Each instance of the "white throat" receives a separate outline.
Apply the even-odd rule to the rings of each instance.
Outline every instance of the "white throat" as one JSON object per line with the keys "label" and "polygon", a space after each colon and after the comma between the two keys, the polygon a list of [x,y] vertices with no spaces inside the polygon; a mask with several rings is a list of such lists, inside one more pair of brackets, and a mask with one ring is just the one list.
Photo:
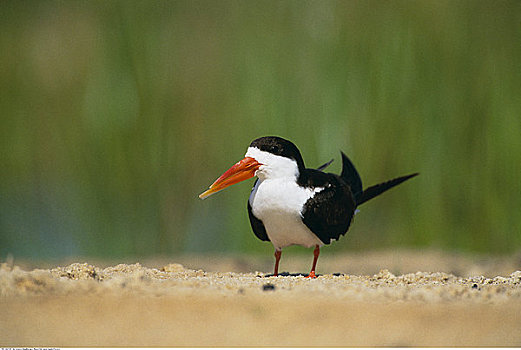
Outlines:
{"label": "white throat", "polygon": [[261,181],[267,179],[275,179],[288,178],[296,181],[299,174],[298,164],[295,160],[285,157],[276,155],[269,152],[263,151],[255,147],[249,147],[244,157],[252,157],[258,162],[262,164],[255,174]]}

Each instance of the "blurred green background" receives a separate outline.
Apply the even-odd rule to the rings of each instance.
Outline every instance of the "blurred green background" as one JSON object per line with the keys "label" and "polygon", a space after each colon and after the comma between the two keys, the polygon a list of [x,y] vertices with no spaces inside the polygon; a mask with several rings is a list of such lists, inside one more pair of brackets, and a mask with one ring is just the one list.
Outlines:
{"label": "blurred green background", "polygon": [[416,247],[468,252],[507,253],[520,250],[521,240],[521,1],[8,1],[0,1],[0,259],[8,256],[38,259],[89,256],[106,258],[164,256],[186,253],[272,252],[271,244],[258,241],[250,230],[245,204],[253,181],[244,182],[201,202],[196,196],[243,155],[252,139],[267,135],[280,135],[297,143],[309,168],[336,158],[329,171],[340,172],[340,149],[351,157],[367,186],[416,171],[422,175],[362,206],[347,236],[327,249],[334,251]]}

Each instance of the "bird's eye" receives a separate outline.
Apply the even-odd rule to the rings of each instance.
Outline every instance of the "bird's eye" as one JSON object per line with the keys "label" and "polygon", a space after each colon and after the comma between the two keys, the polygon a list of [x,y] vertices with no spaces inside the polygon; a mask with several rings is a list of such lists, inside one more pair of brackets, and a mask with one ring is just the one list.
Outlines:
{"label": "bird's eye", "polygon": [[275,153],[274,154],[279,152],[279,147],[276,145],[272,145],[274,146],[270,146],[270,149],[271,153]]}

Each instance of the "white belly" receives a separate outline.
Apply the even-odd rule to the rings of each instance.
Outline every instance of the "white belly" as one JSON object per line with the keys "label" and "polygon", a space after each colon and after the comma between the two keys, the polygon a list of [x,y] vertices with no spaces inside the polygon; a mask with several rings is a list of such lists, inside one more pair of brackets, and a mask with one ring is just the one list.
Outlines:
{"label": "white belly", "polygon": [[301,211],[305,202],[324,188],[306,189],[298,186],[295,181],[289,181],[286,179],[266,179],[264,180],[259,180],[252,192],[249,199],[253,214],[263,222],[268,236],[275,248],[279,250],[287,246],[294,245],[299,245],[307,247],[312,247],[316,245],[322,246],[323,244],[318,237],[313,234],[302,221],[302,215]]}

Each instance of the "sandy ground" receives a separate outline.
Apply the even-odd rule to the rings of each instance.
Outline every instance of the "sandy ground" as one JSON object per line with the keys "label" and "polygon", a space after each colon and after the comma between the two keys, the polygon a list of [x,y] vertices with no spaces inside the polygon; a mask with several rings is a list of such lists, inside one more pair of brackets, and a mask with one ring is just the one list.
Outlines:
{"label": "sandy ground", "polygon": [[[22,269],[11,262],[3,263],[0,268],[0,346],[314,346],[521,346],[521,272],[519,255],[503,258],[472,257],[431,252],[403,251],[321,256],[317,279],[308,279],[296,274],[267,278],[265,272],[256,272],[254,266],[270,272],[272,260],[249,256],[222,258],[207,256],[181,256],[171,263],[157,259],[133,264],[69,263],[53,267],[34,268],[27,264]],[[289,255],[280,263],[283,271],[307,271],[309,256]]]}

